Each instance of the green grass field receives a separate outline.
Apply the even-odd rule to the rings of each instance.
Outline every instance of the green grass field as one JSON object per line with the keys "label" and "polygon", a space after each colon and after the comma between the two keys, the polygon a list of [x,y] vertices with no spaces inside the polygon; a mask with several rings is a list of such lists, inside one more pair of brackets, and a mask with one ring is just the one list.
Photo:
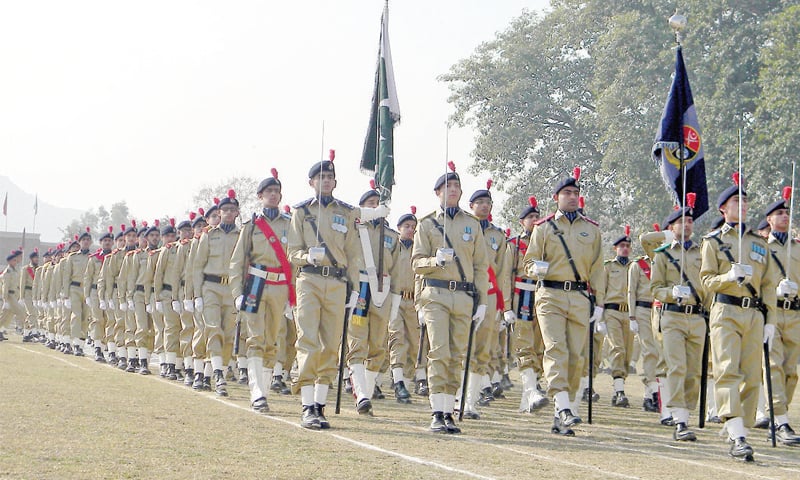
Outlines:
{"label": "green grass field", "polygon": [[[764,430],[752,430],[749,440],[755,449],[755,464],[743,464],[732,459],[715,423],[698,432],[697,443],[674,443],[670,428],[658,425],[658,415],[640,410],[643,388],[639,376],[630,376],[626,389],[633,407],[624,409],[610,407],[611,379],[601,374],[596,382],[602,400],[594,408],[594,424],[578,426],[574,439],[550,434],[551,409],[534,414],[518,414],[519,387],[483,410],[482,420],[461,422],[464,434],[454,436],[428,433],[429,413],[427,399],[415,396],[413,405],[398,405],[390,394],[384,401],[374,401],[375,417],[358,417],[349,396],[340,415],[333,415],[333,390],[327,412],[333,428],[325,431],[309,431],[299,427],[300,404],[298,396],[270,395],[270,415],[250,412],[247,388],[229,382],[230,397],[222,399],[152,376],[125,373],[85,358],[70,357],[35,344],[24,344],[16,334],[0,345],[0,478],[44,479],[147,478],[292,478],[305,479],[350,478],[422,479],[433,478],[558,478],[567,479],[612,478],[729,478],[800,479],[800,447],[769,447]],[[790,415],[800,427],[800,411],[795,404]],[[586,421],[585,404],[580,412]]]}

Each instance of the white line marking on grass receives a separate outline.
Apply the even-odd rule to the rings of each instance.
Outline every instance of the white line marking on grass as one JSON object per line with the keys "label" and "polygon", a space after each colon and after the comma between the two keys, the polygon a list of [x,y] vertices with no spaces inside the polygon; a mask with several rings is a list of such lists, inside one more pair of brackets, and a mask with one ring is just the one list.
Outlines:
{"label": "white line marking on grass", "polygon": [[46,353],[40,352],[16,345],[11,345],[12,347],[32,353],[57,360],[66,364],[74,367],[84,371],[90,371],[90,369],[81,366],[68,361],[64,359],[54,355],[50,355]]}

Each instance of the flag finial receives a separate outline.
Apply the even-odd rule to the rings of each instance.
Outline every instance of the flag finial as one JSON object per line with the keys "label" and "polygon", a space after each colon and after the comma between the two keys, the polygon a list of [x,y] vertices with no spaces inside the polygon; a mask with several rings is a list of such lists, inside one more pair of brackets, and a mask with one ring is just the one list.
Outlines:
{"label": "flag finial", "polygon": [[671,28],[675,33],[676,37],[676,42],[680,45],[682,41],[684,36],[683,32],[688,22],[687,17],[679,13],[677,8],[675,12],[669,19],[669,24]]}

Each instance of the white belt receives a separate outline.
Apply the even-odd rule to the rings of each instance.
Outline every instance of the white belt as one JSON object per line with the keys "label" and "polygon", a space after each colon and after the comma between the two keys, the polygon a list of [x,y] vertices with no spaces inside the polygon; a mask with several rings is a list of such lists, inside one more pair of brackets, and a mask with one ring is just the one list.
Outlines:
{"label": "white belt", "polygon": [[[369,283],[369,278],[368,274],[362,272],[360,273],[359,274],[359,282]],[[385,274],[384,273],[383,277],[386,278],[389,276]]]}
{"label": "white belt", "polygon": [[515,282],[515,288],[522,290],[534,292],[536,289],[537,284],[535,283]]}
{"label": "white belt", "polygon": [[253,267],[249,267],[248,272],[250,274],[261,278],[271,282],[282,282],[286,280],[285,273],[268,272]]}

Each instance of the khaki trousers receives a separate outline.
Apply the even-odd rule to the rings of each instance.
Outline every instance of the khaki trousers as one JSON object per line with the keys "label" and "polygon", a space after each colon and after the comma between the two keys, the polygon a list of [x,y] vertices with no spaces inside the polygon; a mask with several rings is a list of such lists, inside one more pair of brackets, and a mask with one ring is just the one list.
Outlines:
{"label": "khaki trousers", "polygon": [[264,367],[273,368],[276,360],[276,345],[280,326],[285,323],[284,311],[288,297],[288,287],[284,285],[265,285],[258,308],[256,313],[241,312],[243,323],[241,329],[246,332],[246,338],[245,345],[247,358],[255,357],[262,358]]}
{"label": "khaki trousers", "polygon": [[73,341],[76,339],[85,339],[88,330],[89,308],[85,303],[85,298],[81,287],[70,285],[69,295],[71,303],[71,308],[68,312],[69,318],[69,325],[68,332]]}
{"label": "khaki trousers", "polygon": [[[414,378],[415,364],[419,347],[419,336],[421,332],[413,299],[402,299],[397,317],[388,323],[389,335],[388,342],[390,369],[403,368],[405,378]],[[422,364],[419,368],[424,368],[424,356]]]}
{"label": "khaki trousers", "polygon": [[800,311],[778,309],[777,313],[776,332],[772,348],[770,352],[770,361],[772,381],[774,415],[785,415],[791,402],[798,380],[797,365],[800,358]]}
{"label": "khaki trousers", "polygon": [[428,338],[428,381],[430,393],[455,395],[461,384],[461,376],[472,319],[473,298],[464,291],[451,291],[441,288],[427,286],[420,291],[418,303],[423,312]]}
{"label": "khaki trousers", "polygon": [[388,341],[389,321],[392,299],[390,294],[381,307],[377,307],[371,300],[366,318],[352,315],[348,327],[348,351],[346,359],[348,365],[364,364],[366,370],[373,371],[380,371],[386,359]]}
{"label": "khaki trousers", "polygon": [[133,294],[134,304],[134,314],[135,324],[134,343],[137,348],[144,348],[152,352],[155,343],[153,321],[149,314],[146,312],[145,293],[137,291]]}
{"label": "khaki trousers", "polygon": [[651,314],[652,308],[638,307],[635,307],[635,315],[639,328],[638,336],[641,349],[641,356],[643,372],[642,380],[645,385],[656,381],[656,374],[657,368],[661,354],[659,345],[655,339],[651,319]]}
{"label": "khaki trousers", "polygon": [[228,365],[232,354],[236,323],[236,311],[233,304],[232,294],[227,285],[204,281],[202,288],[204,305],[203,318],[205,322],[206,346],[206,355],[209,357],[222,356],[223,365]]}
{"label": "khaki trousers", "polygon": [[297,339],[297,327],[294,319],[283,316],[279,322],[276,343],[276,362],[280,362],[286,371],[290,371],[295,360],[297,352],[295,346]]}
{"label": "khaki trousers", "polygon": [[691,410],[695,408],[699,396],[702,364],[702,353],[705,340],[706,326],[703,317],[697,314],[689,315],[683,313],[663,311],[661,321],[664,360],[667,366],[667,381],[670,397],[663,399],[669,409],[680,408]]}
{"label": "khaki trousers", "polygon": [[608,329],[607,340],[609,343],[609,353],[608,358],[611,365],[611,371],[612,378],[627,378],[628,372],[628,366],[632,357],[633,333],[630,328],[628,312],[622,312],[614,310],[605,309],[603,317]]}
{"label": "khaki trousers", "polygon": [[[160,293],[159,300],[162,304],[163,330],[163,340],[162,347],[164,352],[169,353],[180,354],[180,335],[182,327],[180,314],[173,309],[172,302],[172,292],[163,289]],[[156,342],[159,340],[157,336]]]}
{"label": "khaki trousers", "polygon": [[538,376],[543,376],[543,370],[544,342],[542,338],[542,334],[538,319],[530,321],[517,320],[514,324],[513,333],[514,346],[519,370],[522,371],[531,367]]}

